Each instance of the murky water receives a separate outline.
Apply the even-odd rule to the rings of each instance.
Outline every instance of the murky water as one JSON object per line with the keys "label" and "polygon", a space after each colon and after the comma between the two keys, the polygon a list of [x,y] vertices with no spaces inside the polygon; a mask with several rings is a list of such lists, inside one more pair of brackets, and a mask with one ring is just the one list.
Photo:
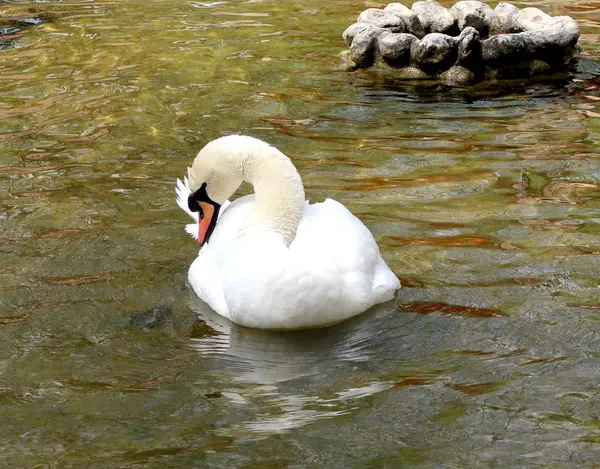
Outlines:
{"label": "murky water", "polygon": [[[341,32],[367,4],[342,0],[177,2],[151,1],[2,4],[2,16],[31,14],[28,10],[53,13],[55,20],[18,33],[0,57],[0,465],[9,468],[325,468],[488,468],[520,467],[593,468],[600,459],[600,89],[600,5],[597,1],[545,2],[546,12],[571,15],[582,25],[582,57],[577,71],[533,82],[519,81],[454,90],[435,83],[406,84],[376,70],[347,73],[336,70]],[[295,160],[312,201],[332,196],[346,205],[370,227],[380,244],[383,255],[404,285],[396,301],[331,329],[291,334],[266,333],[234,327],[207,311],[184,283],[197,247],[182,229],[188,219],[174,204],[174,183],[204,143],[227,132],[243,132],[270,141]]]}

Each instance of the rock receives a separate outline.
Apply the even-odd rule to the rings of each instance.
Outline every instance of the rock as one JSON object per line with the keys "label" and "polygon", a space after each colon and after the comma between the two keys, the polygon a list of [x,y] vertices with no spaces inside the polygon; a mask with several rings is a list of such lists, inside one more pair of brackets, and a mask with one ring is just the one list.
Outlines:
{"label": "rock", "polygon": [[461,33],[458,39],[458,52],[456,64],[469,69],[474,72],[482,69],[483,65],[480,36],[478,31],[474,27],[467,26]]}
{"label": "rock", "polygon": [[350,46],[355,36],[361,31],[367,28],[371,28],[373,26],[366,23],[354,23],[347,28],[343,33],[342,36],[347,45]]}
{"label": "rock", "polygon": [[416,13],[426,33],[457,34],[457,29],[455,19],[451,13],[437,2],[433,0],[415,2],[412,6],[412,11]]}
{"label": "rock", "polygon": [[357,33],[352,42],[350,49],[350,57],[355,62],[357,67],[368,67],[374,64],[375,58],[377,38],[383,34],[391,34],[388,30],[371,26],[371,27],[363,29]]}
{"label": "rock", "polygon": [[422,38],[425,34],[424,28],[420,21],[418,16],[410,9],[399,3],[389,3],[384,9],[385,12],[391,13],[399,17],[404,24],[406,32],[412,34],[418,38]]}
{"label": "rock", "polygon": [[396,33],[380,36],[378,40],[378,50],[383,60],[389,65],[393,67],[400,67],[409,65],[411,58],[411,47],[413,43],[418,41],[417,37],[411,34],[403,33]]}
{"label": "rock", "polygon": [[397,74],[399,78],[415,80],[413,79],[425,79],[429,78],[429,75],[419,68],[414,66],[409,66],[405,68],[398,69]]}
{"label": "rock", "polygon": [[546,62],[541,60],[534,60],[530,62],[529,67],[532,75],[541,74],[541,73],[545,73],[551,70],[551,66]]}
{"label": "rock", "polygon": [[460,0],[448,10],[434,0],[422,0],[413,3],[412,10],[399,3],[388,4],[384,9],[368,8],[358,16],[358,22],[348,27],[341,36],[351,49],[340,55],[346,70],[372,66],[379,56],[382,60],[379,65],[386,64],[393,68],[396,76],[419,78],[436,75],[448,84],[468,84],[488,74],[498,76],[513,76],[528,75],[562,67],[572,59],[580,32],[577,23],[570,17],[553,17],[536,8],[525,8],[521,10],[509,3],[499,3],[494,10],[483,1],[469,0]]}
{"label": "rock", "polygon": [[369,8],[362,12],[358,17],[357,22],[361,23],[366,23],[377,27],[389,29],[392,32],[404,32],[405,28],[404,23],[401,18],[394,14],[375,8]]}
{"label": "rock", "polygon": [[493,68],[504,68],[513,64],[530,58],[528,52],[527,42],[522,34],[500,34],[491,37],[481,42],[482,56],[486,66]]}
{"label": "rock", "polygon": [[341,69],[347,71],[353,71],[359,68],[361,68],[352,60],[350,50],[345,50],[341,52],[340,52],[339,56],[341,61]]}
{"label": "rock", "polygon": [[427,73],[436,74],[448,69],[456,61],[458,49],[456,39],[444,34],[436,33],[430,33],[421,40],[412,44],[411,53],[412,62]]}
{"label": "rock", "polygon": [[524,31],[533,31],[546,28],[546,23],[553,18],[537,8],[528,7],[521,10],[513,17],[513,24],[514,30],[521,32]]}
{"label": "rock", "polygon": [[579,34],[578,28],[574,30],[567,28],[557,27],[543,30],[529,31],[520,34],[525,39],[527,46],[528,56],[532,58],[537,58],[546,62],[554,67],[561,66],[569,62],[573,52],[573,48],[577,41]]}
{"label": "rock", "polygon": [[154,329],[163,327],[171,323],[170,317],[172,313],[170,308],[166,305],[162,303],[152,308],[135,314],[131,316],[129,321],[131,325],[143,329]]}
{"label": "rock", "polygon": [[492,28],[497,20],[494,10],[488,5],[478,1],[459,1],[449,9],[450,12],[456,20],[460,31],[469,26],[474,28],[482,35],[487,36],[492,25]]}
{"label": "rock", "polygon": [[453,66],[441,74],[440,73],[440,78],[445,84],[454,86],[459,85],[465,85],[470,84],[475,82],[477,78],[474,72],[462,66]]}
{"label": "rock", "polygon": [[490,28],[493,30],[489,32],[492,33],[497,34],[517,32],[513,30],[514,17],[520,12],[520,9],[509,3],[503,3],[498,4],[495,9],[496,19],[496,29]]}
{"label": "rock", "polygon": [[578,24],[571,17],[565,16],[558,16],[560,17],[555,17],[546,22],[548,29],[554,30],[549,40],[553,42],[558,46],[563,47],[574,47],[578,40],[580,35],[580,30]]}

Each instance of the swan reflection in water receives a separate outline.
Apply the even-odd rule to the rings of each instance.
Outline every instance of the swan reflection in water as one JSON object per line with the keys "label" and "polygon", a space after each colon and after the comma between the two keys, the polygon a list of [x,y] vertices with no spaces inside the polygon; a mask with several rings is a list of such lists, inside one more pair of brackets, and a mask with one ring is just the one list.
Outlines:
{"label": "swan reflection in water", "polygon": [[219,395],[228,400],[228,405],[235,405],[259,410],[249,420],[217,429],[218,435],[247,436],[284,432],[320,420],[348,414],[356,409],[362,399],[393,387],[394,383],[374,381],[369,362],[382,331],[382,323],[394,310],[393,301],[379,305],[362,315],[338,325],[326,328],[291,332],[278,332],[253,329],[238,326],[212,311],[210,307],[190,294],[189,305],[199,318],[211,331],[210,335],[191,339],[191,346],[201,353],[218,359],[217,366],[222,388]]}

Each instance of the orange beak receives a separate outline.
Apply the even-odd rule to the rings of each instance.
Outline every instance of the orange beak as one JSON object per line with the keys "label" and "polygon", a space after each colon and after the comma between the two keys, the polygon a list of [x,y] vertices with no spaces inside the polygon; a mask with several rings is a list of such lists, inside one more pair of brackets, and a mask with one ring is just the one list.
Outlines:
{"label": "orange beak", "polygon": [[212,218],[215,216],[215,206],[209,203],[199,201],[197,202],[199,209],[199,221],[198,242],[202,247],[208,239],[207,238],[207,234],[211,225]]}

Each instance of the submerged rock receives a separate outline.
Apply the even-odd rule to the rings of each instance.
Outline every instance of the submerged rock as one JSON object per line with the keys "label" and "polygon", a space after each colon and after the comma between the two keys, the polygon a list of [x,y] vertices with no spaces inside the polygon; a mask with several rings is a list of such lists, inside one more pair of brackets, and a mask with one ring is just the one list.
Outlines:
{"label": "submerged rock", "polygon": [[0,49],[5,49],[13,47],[15,43],[22,34],[24,30],[37,26],[43,23],[51,21],[54,17],[50,14],[45,12],[34,14],[29,13],[27,15],[19,16],[6,16],[0,19]]}
{"label": "submerged rock", "polygon": [[170,308],[164,304],[160,304],[152,308],[135,314],[130,317],[130,324],[141,329],[154,329],[163,327],[171,323],[170,317],[172,313]]}
{"label": "submerged rock", "polygon": [[454,86],[466,85],[474,83],[478,79],[475,73],[469,69],[461,66],[453,66],[441,74],[440,75],[440,79],[446,84]]}

